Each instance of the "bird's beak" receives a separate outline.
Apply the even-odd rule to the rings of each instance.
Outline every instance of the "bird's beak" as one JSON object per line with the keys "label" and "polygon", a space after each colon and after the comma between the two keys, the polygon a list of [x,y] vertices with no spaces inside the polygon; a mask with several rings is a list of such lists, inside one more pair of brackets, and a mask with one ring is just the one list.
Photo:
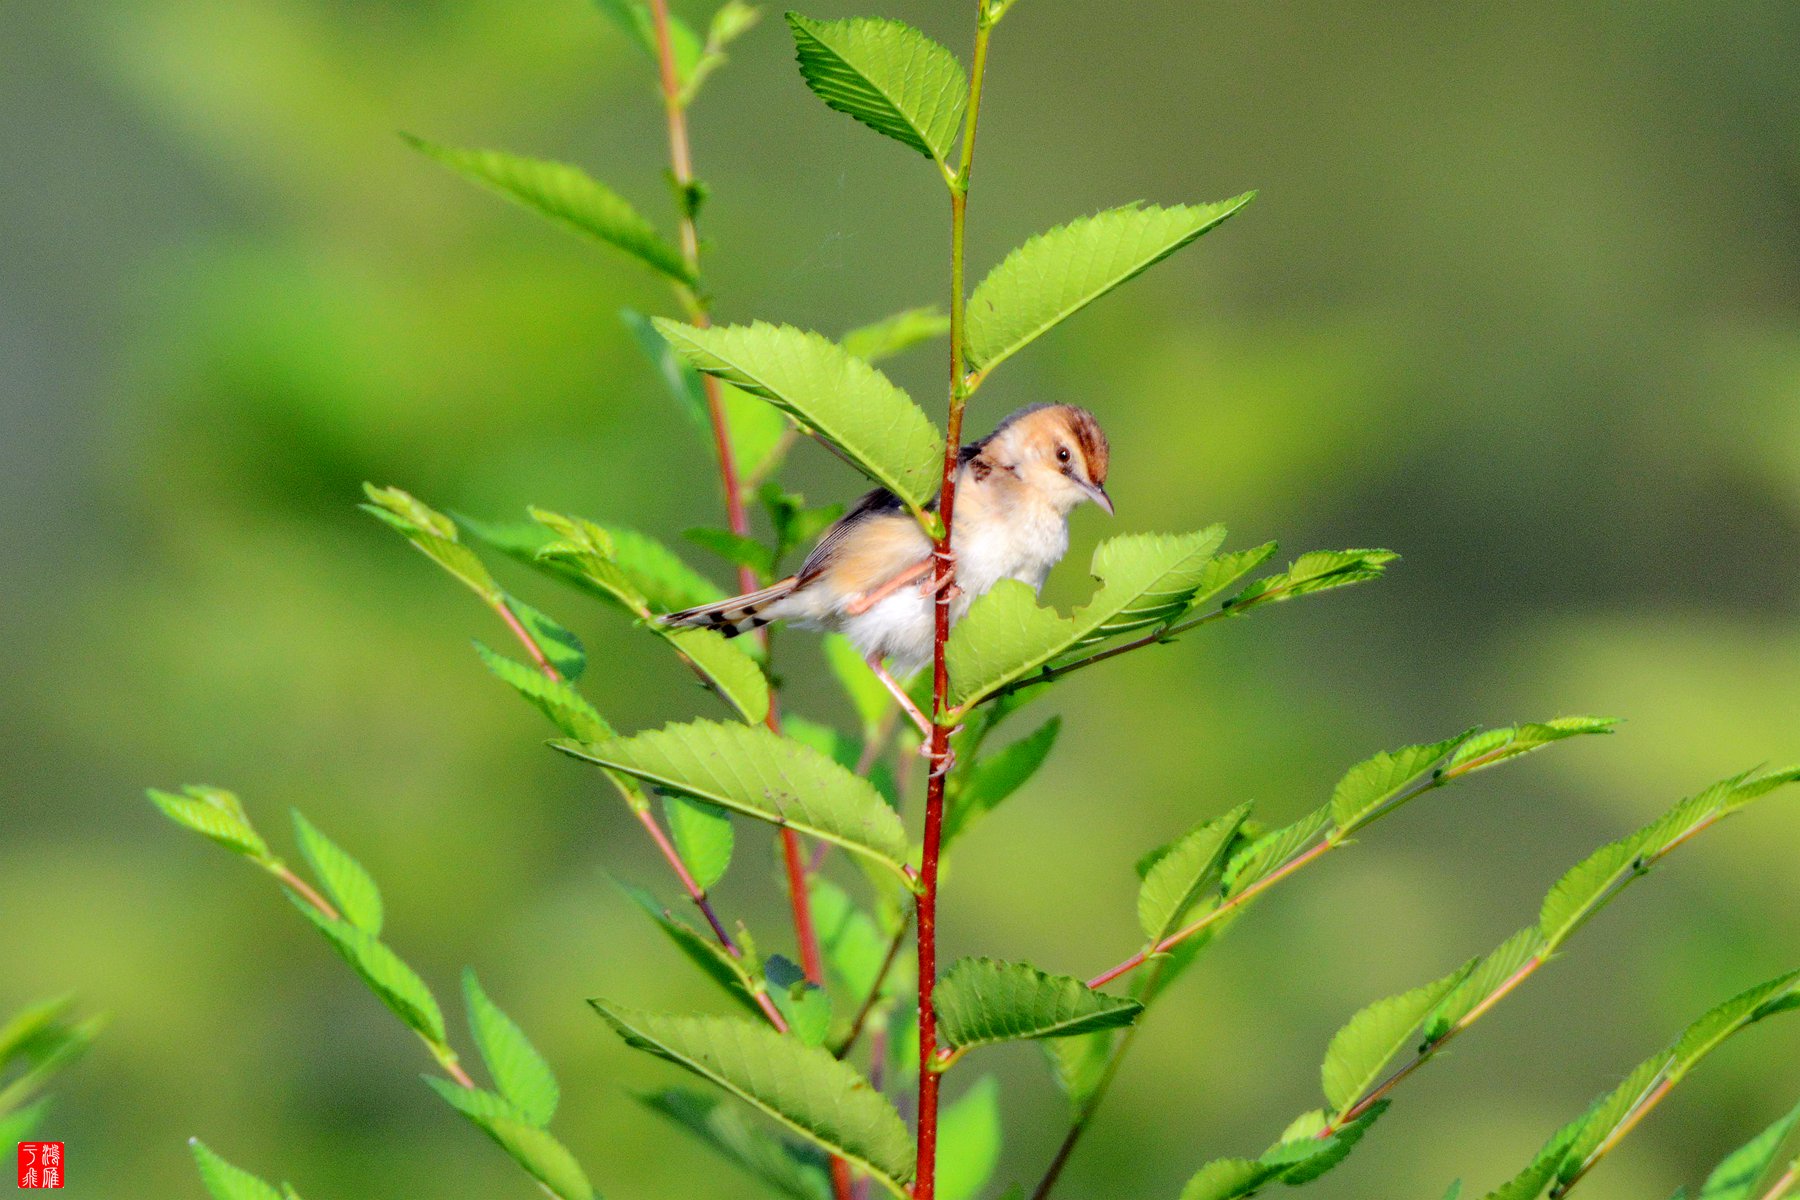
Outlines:
{"label": "bird's beak", "polygon": [[1082,483],[1081,487],[1093,501],[1110,516],[1114,514],[1114,505],[1112,500],[1101,486],[1091,483]]}

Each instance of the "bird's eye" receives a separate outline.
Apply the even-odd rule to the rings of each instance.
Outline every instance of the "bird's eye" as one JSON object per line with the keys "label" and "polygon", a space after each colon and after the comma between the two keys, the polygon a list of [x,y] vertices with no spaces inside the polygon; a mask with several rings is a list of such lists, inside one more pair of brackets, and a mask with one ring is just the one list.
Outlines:
{"label": "bird's eye", "polygon": [[1058,447],[1056,456],[1058,461],[1065,464],[1069,462],[1071,456],[1068,447]]}

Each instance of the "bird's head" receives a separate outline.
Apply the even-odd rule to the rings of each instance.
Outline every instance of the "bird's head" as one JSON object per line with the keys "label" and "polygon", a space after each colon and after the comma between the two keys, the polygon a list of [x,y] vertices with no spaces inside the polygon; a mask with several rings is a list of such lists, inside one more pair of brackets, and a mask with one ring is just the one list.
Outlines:
{"label": "bird's head", "polygon": [[1104,489],[1109,464],[1109,447],[1104,433],[1091,413],[1073,405],[1045,405],[1023,408],[1006,417],[984,444],[984,453],[1015,471],[1021,483],[1066,514],[1085,500],[1093,501],[1110,515],[1114,505]]}

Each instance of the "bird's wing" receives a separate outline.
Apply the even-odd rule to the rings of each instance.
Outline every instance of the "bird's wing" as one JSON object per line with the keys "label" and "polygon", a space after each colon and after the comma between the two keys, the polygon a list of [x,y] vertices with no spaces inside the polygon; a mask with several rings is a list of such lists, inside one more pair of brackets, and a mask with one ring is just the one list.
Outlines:
{"label": "bird's wing", "polygon": [[930,555],[932,545],[896,496],[885,489],[875,489],[864,495],[851,510],[824,533],[799,570],[795,586],[804,587],[827,577],[834,589],[853,594],[870,591]]}

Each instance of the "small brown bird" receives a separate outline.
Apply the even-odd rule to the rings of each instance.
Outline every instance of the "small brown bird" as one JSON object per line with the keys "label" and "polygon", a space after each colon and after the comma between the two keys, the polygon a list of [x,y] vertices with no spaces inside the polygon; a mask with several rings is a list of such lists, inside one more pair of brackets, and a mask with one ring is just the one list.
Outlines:
{"label": "small brown bird", "polygon": [[[779,620],[799,627],[842,632],[855,644],[917,725],[926,732],[930,724],[893,677],[909,676],[930,661],[933,643],[933,544],[896,496],[876,488],[824,533],[797,573],[761,590],[659,618],[668,625],[714,628],[729,638]],[[960,449],[952,548],[954,563],[952,621],[962,618],[972,601],[1003,579],[1017,579],[1037,590],[1068,548],[1068,514],[1083,501],[1092,500],[1110,514],[1114,506],[1104,489],[1110,455],[1107,441],[1092,413],[1070,405],[1033,405],[1012,413],[987,437]]]}

